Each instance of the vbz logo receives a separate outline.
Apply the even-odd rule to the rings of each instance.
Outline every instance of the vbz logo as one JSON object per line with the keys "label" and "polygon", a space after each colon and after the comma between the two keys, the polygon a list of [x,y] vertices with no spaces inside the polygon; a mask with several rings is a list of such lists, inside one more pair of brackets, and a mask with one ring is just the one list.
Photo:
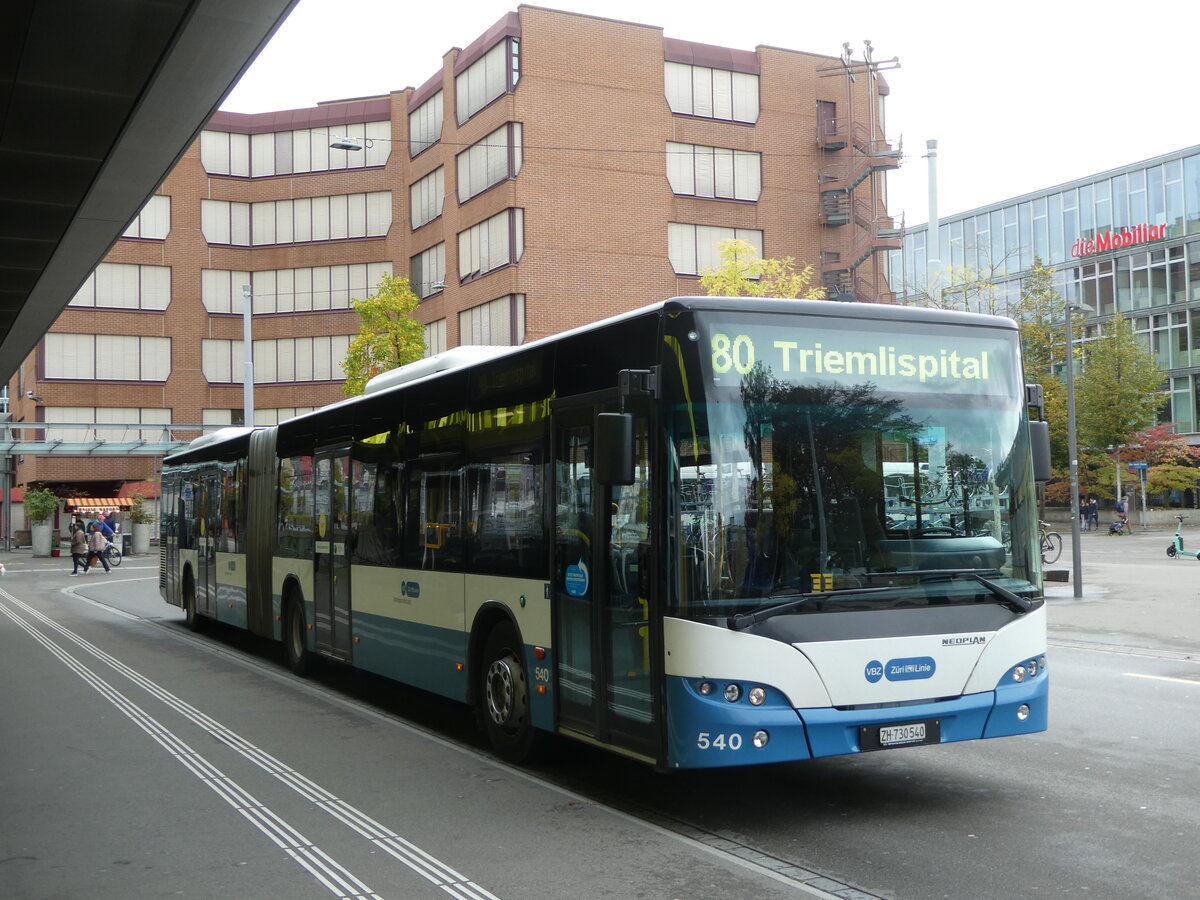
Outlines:
{"label": "vbz logo", "polygon": [[873,684],[878,682],[883,678],[884,672],[884,667],[882,663],[876,660],[872,660],[866,664],[865,671],[865,677],[868,682]]}
{"label": "vbz logo", "polygon": [[420,592],[420,588],[419,583],[412,581],[401,582],[401,595],[413,599],[419,598]]}

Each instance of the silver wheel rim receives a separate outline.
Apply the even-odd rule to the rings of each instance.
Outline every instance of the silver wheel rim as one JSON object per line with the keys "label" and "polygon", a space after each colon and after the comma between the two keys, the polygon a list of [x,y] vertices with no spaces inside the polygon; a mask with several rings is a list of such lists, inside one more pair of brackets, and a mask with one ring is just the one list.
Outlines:
{"label": "silver wheel rim", "polygon": [[493,661],[488,670],[485,690],[488,713],[494,723],[499,726],[512,725],[518,718],[517,714],[518,704],[524,700],[519,687],[520,679],[519,672],[511,655],[506,655]]}

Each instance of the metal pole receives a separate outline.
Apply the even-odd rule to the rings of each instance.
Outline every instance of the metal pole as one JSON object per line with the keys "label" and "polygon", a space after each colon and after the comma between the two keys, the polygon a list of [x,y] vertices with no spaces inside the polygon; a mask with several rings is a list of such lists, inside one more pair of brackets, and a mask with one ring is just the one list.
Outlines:
{"label": "metal pole", "polygon": [[1066,313],[1066,373],[1068,428],[1070,475],[1073,596],[1077,599],[1082,598],[1081,530],[1080,525],[1078,457],[1074,384],[1074,364],[1072,322],[1074,308],[1068,303]]}
{"label": "metal pole", "polygon": [[937,271],[940,266],[940,248],[939,221],[937,207],[937,151],[938,141],[930,138],[927,142],[928,176],[928,219],[926,245],[926,260],[927,292],[931,292],[937,277]]}
{"label": "metal pole", "polygon": [[244,408],[243,413],[244,425],[252,427],[254,423],[254,386],[253,363],[252,326],[252,297],[251,286],[247,284],[243,286],[244,307],[243,311],[244,339]]}

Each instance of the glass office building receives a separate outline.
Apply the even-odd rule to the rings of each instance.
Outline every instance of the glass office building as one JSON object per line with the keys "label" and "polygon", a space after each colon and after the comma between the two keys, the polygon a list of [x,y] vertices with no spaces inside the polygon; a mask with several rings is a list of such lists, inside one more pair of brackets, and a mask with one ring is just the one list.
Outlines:
{"label": "glass office building", "polygon": [[1056,287],[1065,299],[1091,307],[1083,340],[1096,336],[1118,312],[1132,319],[1135,332],[1144,337],[1164,370],[1167,393],[1159,421],[1176,423],[1177,431],[1200,444],[1200,162],[1200,146],[1195,146],[939,220],[937,248],[932,245],[927,224],[908,229],[902,250],[890,254],[890,277],[900,303],[913,299],[930,288],[962,288],[974,273],[996,285],[993,292],[963,291],[964,305],[1005,314],[1017,304],[1023,278],[1028,275],[1036,258],[1055,271]]}

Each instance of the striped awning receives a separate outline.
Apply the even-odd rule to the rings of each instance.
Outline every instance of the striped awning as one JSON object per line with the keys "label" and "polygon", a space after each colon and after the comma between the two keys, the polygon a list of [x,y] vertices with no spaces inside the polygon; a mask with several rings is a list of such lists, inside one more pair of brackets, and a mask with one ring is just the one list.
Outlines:
{"label": "striped awning", "polygon": [[127,509],[133,505],[132,499],[128,498],[68,498],[65,505],[68,511],[101,513],[110,510],[116,510]]}

